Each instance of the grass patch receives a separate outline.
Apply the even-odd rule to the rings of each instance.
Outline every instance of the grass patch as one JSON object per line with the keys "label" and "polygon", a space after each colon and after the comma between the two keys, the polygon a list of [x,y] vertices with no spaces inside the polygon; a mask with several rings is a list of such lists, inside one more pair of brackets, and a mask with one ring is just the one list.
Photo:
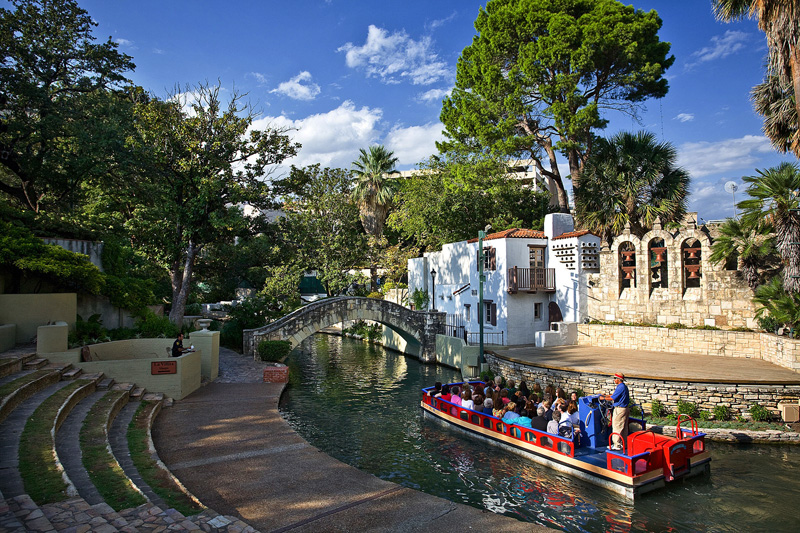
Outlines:
{"label": "grass patch", "polygon": [[174,508],[185,516],[190,516],[201,512],[204,508],[196,503],[183,493],[168,474],[158,466],[156,462],[150,455],[148,448],[148,418],[155,407],[156,403],[143,401],[131,421],[127,433],[128,445],[132,460],[142,478],[158,496],[162,498],[170,508]]}
{"label": "grass patch", "polygon": [[58,411],[66,400],[74,391],[86,383],[77,381],[64,387],[47,398],[34,412],[28,419],[20,439],[19,452],[19,471],[24,483],[25,490],[37,504],[41,505],[65,500],[69,497],[66,492],[67,486],[62,477],[61,471],[57,468],[53,453],[53,441],[50,433]]}
{"label": "grass patch", "polygon": [[145,497],[136,490],[108,449],[105,422],[111,409],[121,395],[127,395],[128,391],[110,391],[101,398],[93,405],[88,414],[80,433],[80,439],[83,463],[91,480],[107,504],[117,511],[138,506],[147,502]]}
{"label": "grass patch", "polygon": [[0,402],[13,393],[22,386],[53,372],[53,369],[39,369],[32,373],[18,378],[0,387]]}

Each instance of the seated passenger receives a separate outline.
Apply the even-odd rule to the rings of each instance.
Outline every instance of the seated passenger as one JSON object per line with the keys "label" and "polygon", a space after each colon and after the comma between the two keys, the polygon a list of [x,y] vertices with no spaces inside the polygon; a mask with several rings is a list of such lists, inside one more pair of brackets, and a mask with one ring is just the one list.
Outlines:
{"label": "seated passenger", "polygon": [[511,402],[511,399],[508,394],[508,390],[503,388],[500,392],[500,398],[503,404],[506,405],[510,402]]}
{"label": "seated passenger", "polygon": [[547,432],[552,434],[557,435],[559,431],[559,424],[560,420],[561,412],[555,409],[552,413],[552,420],[549,421],[547,425]]}
{"label": "seated passenger", "polygon": [[570,417],[571,422],[576,428],[580,428],[580,418],[578,412],[578,406],[576,401],[569,401],[567,408],[567,411]]}
{"label": "seated passenger", "polygon": [[466,409],[474,409],[474,403],[471,396],[471,392],[467,390],[464,390],[461,397],[461,406]]}
{"label": "seated passenger", "polygon": [[531,426],[532,420],[529,416],[529,412],[527,410],[523,409],[520,413],[519,417],[513,421],[514,424],[530,428]]}
{"label": "seated passenger", "polygon": [[578,394],[576,391],[574,391],[570,393],[570,401],[575,401],[577,405],[577,403],[579,399]]}
{"label": "seated passenger", "polygon": [[457,386],[453,386],[452,388],[451,386],[451,395],[450,402],[456,405],[461,405],[460,390],[461,389]]}
{"label": "seated passenger", "polygon": [[483,404],[483,408],[482,412],[485,414],[489,415],[493,415],[493,402],[491,398],[486,398]]}
{"label": "seated passenger", "polygon": [[520,383],[518,391],[520,392],[523,397],[528,398],[529,398],[530,394],[530,392],[526,383],[523,379]]}
{"label": "seated passenger", "polygon": [[546,398],[542,404],[544,406],[545,410],[544,417],[549,423],[552,419],[553,412],[552,405],[552,400]]}
{"label": "seated passenger", "polygon": [[507,383],[508,396],[513,399],[517,390],[516,387],[516,383],[514,379],[509,379]]}
{"label": "seated passenger", "polygon": [[442,400],[450,402],[451,395],[450,386],[448,385],[443,385],[441,392],[439,396]]}
{"label": "seated passenger", "polygon": [[566,394],[564,389],[560,387],[559,386],[556,390],[556,397],[561,399],[566,400]]}
{"label": "seated passenger", "polygon": [[472,397],[474,407],[472,408],[478,411],[482,410],[485,399],[480,393],[474,393]]}
{"label": "seated passenger", "polygon": [[503,421],[512,422],[520,416],[515,412],[516,404],[513,402],[509,402],[504,409],[505,412],[502,417]]}
{"label": "seated passenger", "polygon": [[544,405],[540,405],[537,409],[537,416],[533,417],[531,423],[531,428],[542,431],[546,431],[548,422],[544,417],[545,411]]}
{"label": "seated passenger", "polygon": [[438,397],[441,395],[442,385],[442,383],[437,381],[438,382],[435,382],[434,388],[428,392],[429,396]]}
{"label": "seated passenger", "polygon": [[538,382],[535,382],[531,391],[534,394],[539,398],[542,398],[542,394],[543,392],[541,386]]}

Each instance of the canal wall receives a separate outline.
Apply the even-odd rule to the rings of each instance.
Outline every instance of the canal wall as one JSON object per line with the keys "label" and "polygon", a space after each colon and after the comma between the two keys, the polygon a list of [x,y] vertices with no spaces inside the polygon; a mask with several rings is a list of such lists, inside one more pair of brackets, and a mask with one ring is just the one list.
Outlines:
{"label": "canal wall", "polygon": [[[734,384],[709,383],[686,381],[671,381],[635,378],[625,378],[635,404],[649,404],[654,400],[658,400],[671,412],[676,412],[678,401],[691,402],[697,405],[701,411],[712,411],[716,405],[727,406],[733,416],[751,417],[748,410],[754,403],[766,408],[776,417],[780,418],[779,403],[797,403],[800,398],[800,385]],[[612,392],[613,386],[608,375],[543,368],[502,359],[488,352],[486,358],[492,371],[507,378],[513,378],[518,381],[525,380],[530,386],[536,381],[543,387],[549,384],[562,387],[569,392],[580,388],[587,395]]]}
{"label": "canal wall", "polygon": [[800,341],[768,333],[723,330],[673,329],[661,327],[632,326],[597,324],[578,324],[578,345],[615,348],[630,350],[644,350],[677,353],[760,359],[800,373]]}

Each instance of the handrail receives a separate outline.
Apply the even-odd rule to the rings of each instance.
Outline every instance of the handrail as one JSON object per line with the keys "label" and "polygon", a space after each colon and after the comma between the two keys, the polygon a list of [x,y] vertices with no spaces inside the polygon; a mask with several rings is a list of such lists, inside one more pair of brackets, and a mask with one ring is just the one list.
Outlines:
{"label": "handrail", "polygon": [[692,436],[699,434],[699,427],[695,419],[685,413],[681,413],[678,417],[676,428],[676,437],[679,439],[683,439],[683,431],[685,431],[681,429],[681,422],[688,420],[691,422],[691,432]]}

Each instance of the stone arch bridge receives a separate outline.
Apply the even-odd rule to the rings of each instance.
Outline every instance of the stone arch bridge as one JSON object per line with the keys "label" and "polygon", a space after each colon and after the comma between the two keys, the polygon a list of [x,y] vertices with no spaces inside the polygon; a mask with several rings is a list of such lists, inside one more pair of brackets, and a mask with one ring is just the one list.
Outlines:
{"label": "stone arch bridge", "polygon": [[399,335],[405,342],[407,353],[418,356],[422,362],[433,363],[437,360],[435,351],[436,335],[442,332],[445,324],[445,313],[438,312],[414,311],[395,303],[372,298],[352,297],[336,297],[319,300],[307,305],[261,328],[243,330],[243,345],[246,354],[255,356],[255,348],[261,340],[290,340],[293,349],[309,336],[327,327],[343,322],[357,320],[367,320],[379,323],[389,328]]}

